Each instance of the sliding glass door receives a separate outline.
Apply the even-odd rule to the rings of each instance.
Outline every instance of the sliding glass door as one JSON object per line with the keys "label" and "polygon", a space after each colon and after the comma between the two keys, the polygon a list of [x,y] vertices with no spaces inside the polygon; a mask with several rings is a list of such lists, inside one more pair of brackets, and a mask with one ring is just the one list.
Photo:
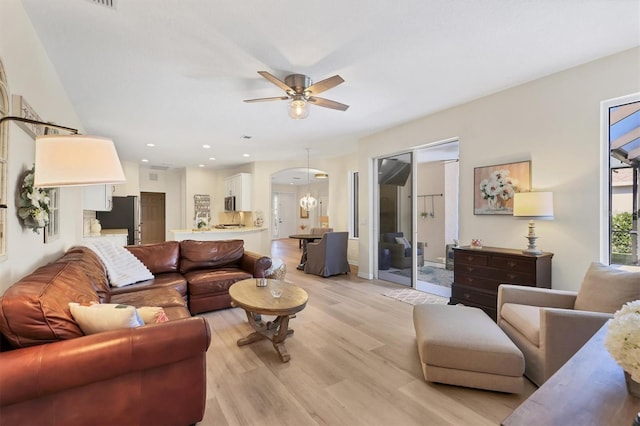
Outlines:
{"label": "sliding glass door", "polygon": [[413,239],[413,217],[412,184],[413,153],[404,153],[396,155],[377,159],[376,164],[378,191],[378,278],[404,285],[413,286],[415,281],[414,276],[414,258],[416,254],[416,248]]}

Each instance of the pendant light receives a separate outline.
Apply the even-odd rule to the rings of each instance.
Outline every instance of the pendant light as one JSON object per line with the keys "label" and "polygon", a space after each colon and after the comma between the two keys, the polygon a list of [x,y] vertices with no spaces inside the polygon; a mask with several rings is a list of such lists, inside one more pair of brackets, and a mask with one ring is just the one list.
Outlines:
{"label": "pendant light", "polygon": [[309,163],[309,148],[307,148],[307,191],[306,195],[301,198],[299,203],[301,208],[308,212],[313,209],[317,206],[317,200],[310,194],[309,189],[310,184],[309,181],[310,170]]}

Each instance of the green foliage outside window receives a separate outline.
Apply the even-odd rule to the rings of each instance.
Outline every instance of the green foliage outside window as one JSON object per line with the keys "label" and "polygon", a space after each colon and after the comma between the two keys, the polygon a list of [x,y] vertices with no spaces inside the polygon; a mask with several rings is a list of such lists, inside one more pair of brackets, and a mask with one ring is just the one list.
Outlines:
{"label": "green foliage outside window", "polygon": [[631,236],[629,233],[632,227],[632,214],[628,212],[622,212],[624,213],[619,213],[613,216],[612,221],[612,232],[611,237],[612,253],[631,253]]}

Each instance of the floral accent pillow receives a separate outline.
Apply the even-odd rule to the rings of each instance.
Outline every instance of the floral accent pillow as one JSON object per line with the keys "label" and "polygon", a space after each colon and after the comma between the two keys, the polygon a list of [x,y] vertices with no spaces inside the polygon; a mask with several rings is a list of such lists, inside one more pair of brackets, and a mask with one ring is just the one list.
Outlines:
{"label": "floral accent pillow", "polygon": [[85,304],[70,302],[69,305],[71,313],[74,319],[78,324],[84,334],[87,335],[123,328],[133,328],[144,325],[144,323],[133,306],[117,304],[101,304],[97,303]]}
{"label": "floral accent pillow", "polygon": [[137,311],[142,320],[145,324],[154,324],[166,322],[169,320],[163,308],[161,307],[139,307]]}

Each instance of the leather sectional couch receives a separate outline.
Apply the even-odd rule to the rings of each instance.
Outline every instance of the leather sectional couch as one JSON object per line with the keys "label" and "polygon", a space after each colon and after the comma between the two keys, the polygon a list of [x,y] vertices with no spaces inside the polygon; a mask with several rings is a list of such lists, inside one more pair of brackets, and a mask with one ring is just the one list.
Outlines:
{"label": "leather sectional couch", "polygon": [[[233,282],[253,275],[262,277],[271,264],[270,258],[243,252],[242,241],[210,242],[182,241],[129,247],[130,251],[144,263],[156,277],[152,280],[118,288],[110,287],[104,265],[95,253],[86,247],[73,247],[59,259],[34,271],[11,286],[0,298],[0,387],[0,423],[16,425],[75,425],[98,424],[138,425],[192,425],[202,419],[206,401],[206,352],[210,344],[210,331],[206,319],[192,316],[189,307],[198,312],[229,306],[228,288]],[[69,302],[162,307],[169,321],[84,335],[69,308]]]}
{"label": "leather sectional couch", "polygon": [[153,280],[146,281],[123,287],[113,288],[112,293],[118,295],[138,291],[145,288],[168,287],[176,289],[188,303],[190,313],[195,314],[230,307],[229,287],[235,282],[253,277],[262,278],[271,265],[271,261],[269,257],[246,251],[242,240],[213,241],[203,241],[185,240],[180,242],[172,241],[157,244],[135,245],[125,247],[131,252],[155,275]]}

